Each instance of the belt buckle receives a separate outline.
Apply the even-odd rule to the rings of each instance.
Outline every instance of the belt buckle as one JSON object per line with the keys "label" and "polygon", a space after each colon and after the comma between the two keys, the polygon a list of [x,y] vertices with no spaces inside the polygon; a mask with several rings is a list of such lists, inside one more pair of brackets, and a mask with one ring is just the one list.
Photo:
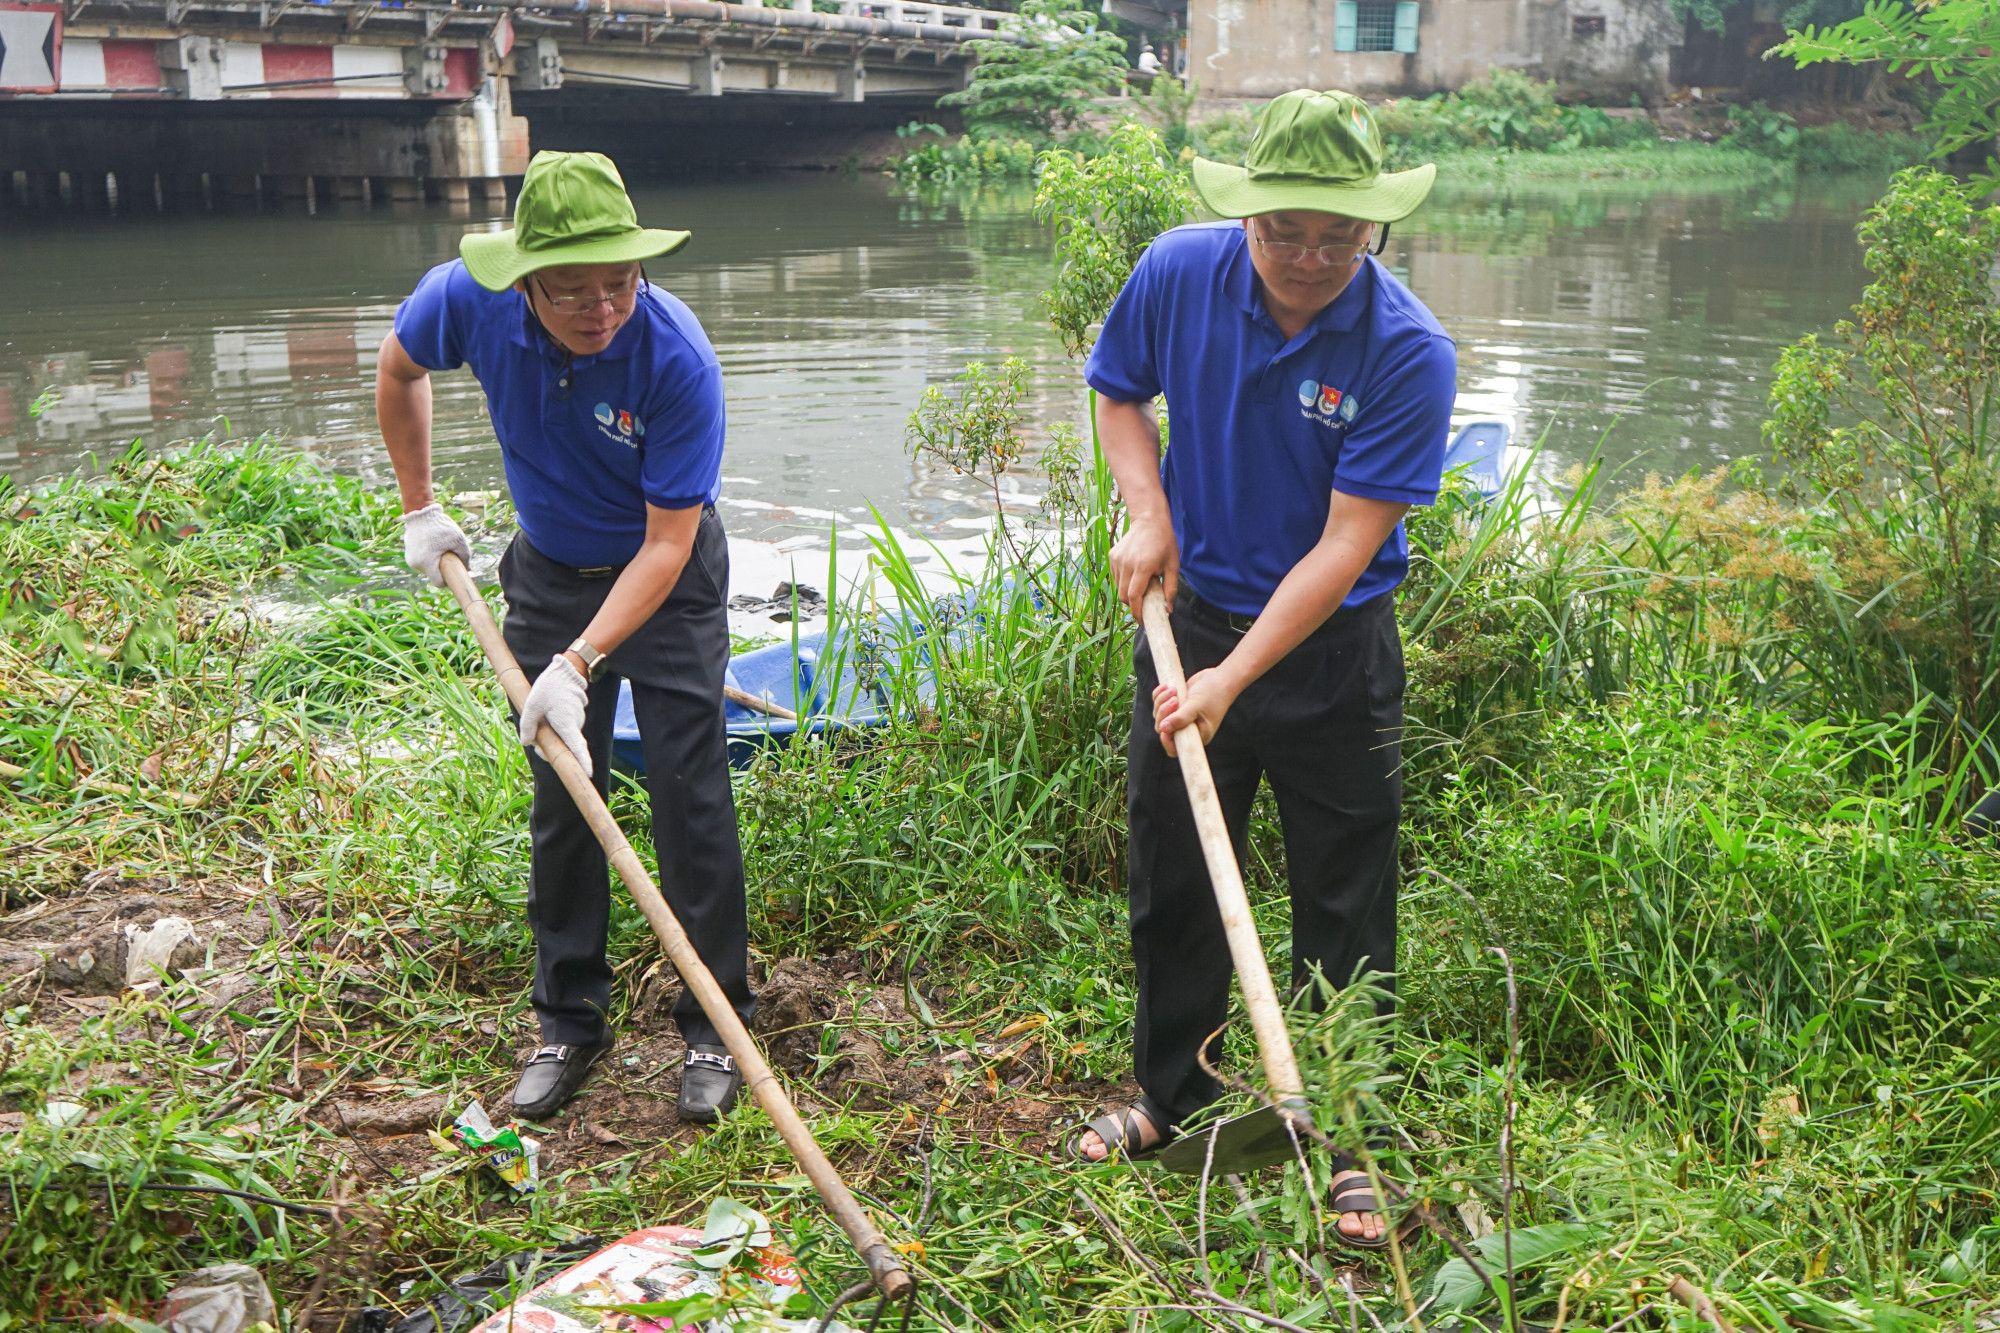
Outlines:
{"label": "belt buckle", "polygon": [[597,579],[610,577],[614,573],[615,566],[606,565],[600,566],[578,568],[574,571],[579,577],[589,579]]}
{"label": "belt buckle", "polygon": [[1247,634],[1256,622],[1257,616],[1225,611],[1229,628],[1239,635]]}

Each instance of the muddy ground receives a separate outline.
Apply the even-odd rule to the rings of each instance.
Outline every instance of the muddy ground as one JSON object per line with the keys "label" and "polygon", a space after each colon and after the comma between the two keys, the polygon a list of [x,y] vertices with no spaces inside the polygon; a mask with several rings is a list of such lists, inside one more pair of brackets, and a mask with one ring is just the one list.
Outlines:
{"label": "muddy ground", "polygon": [[[531,1011],[466,1025],[454,1052],[458,1086],[424,1086],[420,1070],[354,1060],[354,1052],[389,1042],[404,1021],[384,1009],[388,979],[342,954],[343,944],[305,943],[298,923],[310,909],[261,884],[126,878],[110,867],[84,876],[75,891],[0,915],[0,1010],[28,1006],[28,1021],[75,1040],[86,1022],[118,1011],[120,1035],[146,1034],[172,1049],[219,1043],[202,1064],[96,1064],[70,1075],[79,1102],[88,1086],[167,1086],[173,1073],[226,1099],[207,1121],[254,1121],[258,1106],[277,1098],[303,1104],[357,1184],[412,1177],[450,1165],[429,1138],[475,1097],[500,1121],[517,1071],[538,1043]],[[1066,1127],[1104,1102],[1137,1093],[1102,1081],[1058,1082],[1048,1045],[1070,1039],[998,1016],[963,1029],[933,1029],[908,1011],[912,995],[941,1012],[951,991],[871,975],[861,954],[752,964],[759,1001],[754,1027],[770,1061],[787,1074],[798,1109],[809,1119],[839,1108],[886,1113],[893,1132],[949,1123],[956,1137],[1035,1153],[1054,1148]],[[568,1108],[537,1125],[544,1180],[635,1156],[640,1164],[684,1151],[704,1129],[678,1121],[675,1108],[683,1046],[670,1016],[680,990],[670,964],[660,961],[640,974],[616,1049]],[[187,922],[195,937],[174,949],[164,981],[154,968],[127,976],[133,938],[146,939],[174,916]],[[279,969],[314,977],[322,999],[294,1029],[272,1004]],[[0,1105],[0,1134],[19,1126],[29,1108]],[[191,1040],[166,1024],[162,1003],[197,1035]],[[480,996],[488,1007],[513,996]]]}

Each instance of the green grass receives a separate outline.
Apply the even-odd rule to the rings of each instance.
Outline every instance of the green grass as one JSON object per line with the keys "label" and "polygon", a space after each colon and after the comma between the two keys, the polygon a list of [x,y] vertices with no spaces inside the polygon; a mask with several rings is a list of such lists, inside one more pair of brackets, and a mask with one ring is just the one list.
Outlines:
{"label": "green grass", "polygon": [[[1133,631],[1105,573],[1122,519],[1103,462],[1067,435],[1043,518],[1010,526],[951,598],[933,598],[894,539],[873,544],[870,572],[907,614],[886,628],[845,605],[898,712],[891,726],[775,750],[737,778],[755,961],[771,972],[772,1048],[828,1151],[924,1280],[921,1327],[1167,1331],[1230,1326],[1245,1307],[1294,1327],[1419,1333],[1450,1316],[1578,1329],[1700,1330],[1699,1294],[1739,1329],[1896,1333],[1969,1326],[1996,1298],[2000,1138],[2000,856],[1958,822],[1992,777],[1991,701],[1965,700],[1956,625],[2000,616],[2000,562],[1964,533],[1992,516],[1981,467],[1883,474],[1809,502],[1744,475],[1652,479],[1612,497],[1589,469],[1531,496],[1524,478],[1489,506],[1457,486],[1409,520],[1413,569],[1398,598],[1410,674],[1399,1015],[1380,1020],[1367,980],[1292,1018],[1318,1127],[1426,1200],[1445,1232],[1363,1261],[1328,1248],[1323,1155],[1227,1184],[1052,1160],[1062,1123],[1122,1094],[1132,997],[1122,898],[1124,753]],[[546,1189],[525,1202],[414,1136],[366,1144],[327,1120],[339,1098],[499,1100],[528,1042],[527,769],[504,707],[450,601],[401,572],[390,505],[266,442],[197,445],[5,500],[0,534],[0,965],[0,1298],[0,1331],[146,1309],[188,1268],[231,1259],[259,1264],[296,1328],[335,1329],[366,1305],[402,1310],[493,1254],[697,1217],[722,1193],[767,1208],[828,1301],[859,1269],[755,1109],[700,1135],[676,1124],[660,1087],[671,976],[637,911],[615,898],[610,939],[619,1058],[545,1134]],[[214,957],[168,984],[90,1003],[19,971],[21,934],[44,916],[165,889],[210,932]],[[1272,808],[1252,814],[1247,878],[1264,939],[1285,966],[1284,856]],[[1256,1056],[1240,1023],[1224,1039],[1232,1108],[1255,1098]],[[1966,324],[1986,328],[1985,253],[1967,250]],[[1905,180],[1878,211],[1945,237]],[[636,846],[649,846],[646,803],[621,782],[612,805]],[[484,550],[510,535],[504,509],[461,511]],[[221,1186],[317,1211],[198,1191]]]}
{"label": "green grass", "polygon": [[[1416,683],[1399,1025],[1380,1027],[1365,1001],[1295,1018],[1322,1122],[1340,1136],[1388,1122],[1408,1136],[1382,1164],[1419,1187],[1454,1229],[1512,1210],[1517,1302],[1524,1318],[1601,1329],[1641,1303],[1660,1327],[1688,1322],[1665,1289],[1678,1276],[1712,1293],[1739,1327],[1925,1328],[1984,1296],[2000,1125],[1987,1075],[1996,962],[1993,853],[1951,838],[1949,784],[1922,718],[1829,718],[1743,693],[1707,654],[1649,670],[1642,639],[1669,615],[1604,605],[1639,569],[1610,528],[1568,569],[1450,505],[1416,532],[1422,568],[1404,601]],[[65,652],[63,612],[14,612],[4,746],[30,770],[0,798],[5,886],[9,906],[68,899],[93,867],[252,885],[291,925],[256,956],[273,970],[254,1010],[189,1021],[187,982],[77,1023],[51,995],[8,1001],[0,1095],[30,1116],[4,1165],[8,1327],[153,1300],[179,1271],[223,1258],[257,1261],[294,1311],[325,1272],[316,1323],[520,1246],[696,1215],[717,1192],[762,1203],[807,1257],[823,1300],[856,1270],[756,1112],[686,1145],[637,1141],[564,1171],[526,1205],[436,1161],[340,1186],[336,1139],[306,1115],[314,1095],[381,1074],[463,1099],[504,1084],[525,1016],[525,769],[498,702],[442,595],[363,586],[289,629],[244,614],[185,624],[138,662]],[[922,619],[883,647],[893,689],[942,662],[937,702],[878,739],[783,751],[744,775],[739,793],[760,958],[850,956],[922,1004],[827,1028],[820,1050],[866,1035],[900,1066],[1044,1032],[1022,1091],[960,1075],[950,1095],[816,1113],[814,1127],[926,1279],[925,1318],[939,1327],[1126,1329],[1134,1308],[1201,1304],[1199,1285],[1307,1327],[1411,1323],[1393,1267],[1364,1264],[1354,1314],[1323,1250],[1323,1225],[1297,1166],[1260,1174],[1244,1196],[1119,1167],[1076,1173],[979,1126],[1014,1097],[1087,1109],[1125,1069],[1130,990],[1119,888],[1130,632],[1098,575],[1113,520],[1100,470],[1066,541],[1036,544],[1030,565],[967,581],[979,634]],[[142,615],[114,595],[155,549],[97,516],[128,510],[131,469],[4,528],[8,554],[103,641]],[[353,489],[299,475],[293,528],[313,532],[318,507],[365,516],[356,549],[257,545],[269,515],[216,523],[211,554],[175,547],[179,578],[210,589],[297,569],[389,577],[392,532]],[[217,715],[236,717],[237,742],[173,746],[160,785],[204,794],[196,811],[91,794],[74,763],[122,772],[168,732],[199,737]],[[1412,1300],[1496,1310],[1483,1285],[1436,1239],[1417,1239],[1403,1258]],[[323,1219],[137,1185],[203,1182],[322,1204],[341,1189],[357,1204],[337,1241]],[[1249,877],[1267,938],[1283,953],[1282,860],[1271,811],[1258,811]],[[632,1024],[657,950],[628,906],[613,921],[621,1021]],[[1522,1028],[1512,1177],[1497,1152],[1509,1045],[1499,944],[1517,974]],[[31,1114],[49,1100],[84,1101],[88,1123],[59,1129]],[[1017,592],[1029,572],[1064,614],[1042,615]],[[1564,598],[1598,602],[1597,619],[1551,620]],[[79,534],[98,552],[88,571],[62,561]],[[885,578],[911,578],[897,547],[875,554]],[[1475,1251],[1497,1274],[1506,1248],[1496,1232]],[[624,795],[618,810],[639,841],[645,807]],[[1255,1058],[1236,1032],[1229,1067],[1248,1072]],[[242,465],[297,467],[253,448]],[[1157,1308],[1158,1327],[1198,1326]]]}
{"label": "green grass", "polygon": [[1454,182],[1549,181],[1583,180],[1682,181],[1763,179],[1792,173],[1791,165],[1754,152],[1725,145],[1674,141],[1658,141],[1611,147],[1576,148],[1560,151],[1525,149],[1464,149],[1424,155],[1425,160],[1437,162],[1440,178]]}

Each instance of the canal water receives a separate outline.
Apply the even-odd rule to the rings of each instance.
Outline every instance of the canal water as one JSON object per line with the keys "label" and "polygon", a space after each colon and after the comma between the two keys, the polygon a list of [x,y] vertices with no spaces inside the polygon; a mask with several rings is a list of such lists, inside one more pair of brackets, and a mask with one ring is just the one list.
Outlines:
{"label": "canal water", "polygon": [[[964,479],[931,473],[905,456],[904,423],[926,385],[947,379],[967,361],[1018,355],[1031,361],[1043,419],[1075,413],[1080,379],[1039,314],[1051,253],[1022,188],[917,196],[880,177],[782,175],[636,190],[643,221],[693,230],[693,243],[648,271],[690,304],[713,338],[725,370],[731,423],[722,509],[733,535],[759,545],[823,549],[828,526],[867,523],[871,503],[896,527],[938,538],[971,538],[986,506]],[[1770,365],[1786,342],[1839,320],[1866,280],[1852,228],[1879,182],[1809,180],[1719,189],[1595,186],[1440,191],[1418,218],[1394,228],[1386,258],[1459,340],[1462,416],[1505,416],[1558,465],[1601,451],[1628,476],[1703,468],[1758,450]],[[490,212],[437,205],[283,205],[225,213],[4,216],[6,319],[0,322],[0,468],[27,484],[144,441],[151,447],[225,428],[240,436],[271,431],[336,468],[388,485],[388,461],[372,427],[372,362],[399,300],[427,268],[452,256],[465,229],[503,225]],[[500,465],[477,385],[463,371],[438,379],[436,450],[440,472],[458,487],[497,487]],[[1014,482],[1025,500],[1036,488],[1029,468]]]}

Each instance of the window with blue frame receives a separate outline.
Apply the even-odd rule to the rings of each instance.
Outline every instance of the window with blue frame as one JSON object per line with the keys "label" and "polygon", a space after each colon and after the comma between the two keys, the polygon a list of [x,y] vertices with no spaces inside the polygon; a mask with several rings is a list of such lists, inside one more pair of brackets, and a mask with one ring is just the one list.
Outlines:
{"label": "window with blue frame", "polygon": [[1335,0],[1335,50],[1343,52],[1386,52],[1413,54],[1417,49],[1419,0]]}

